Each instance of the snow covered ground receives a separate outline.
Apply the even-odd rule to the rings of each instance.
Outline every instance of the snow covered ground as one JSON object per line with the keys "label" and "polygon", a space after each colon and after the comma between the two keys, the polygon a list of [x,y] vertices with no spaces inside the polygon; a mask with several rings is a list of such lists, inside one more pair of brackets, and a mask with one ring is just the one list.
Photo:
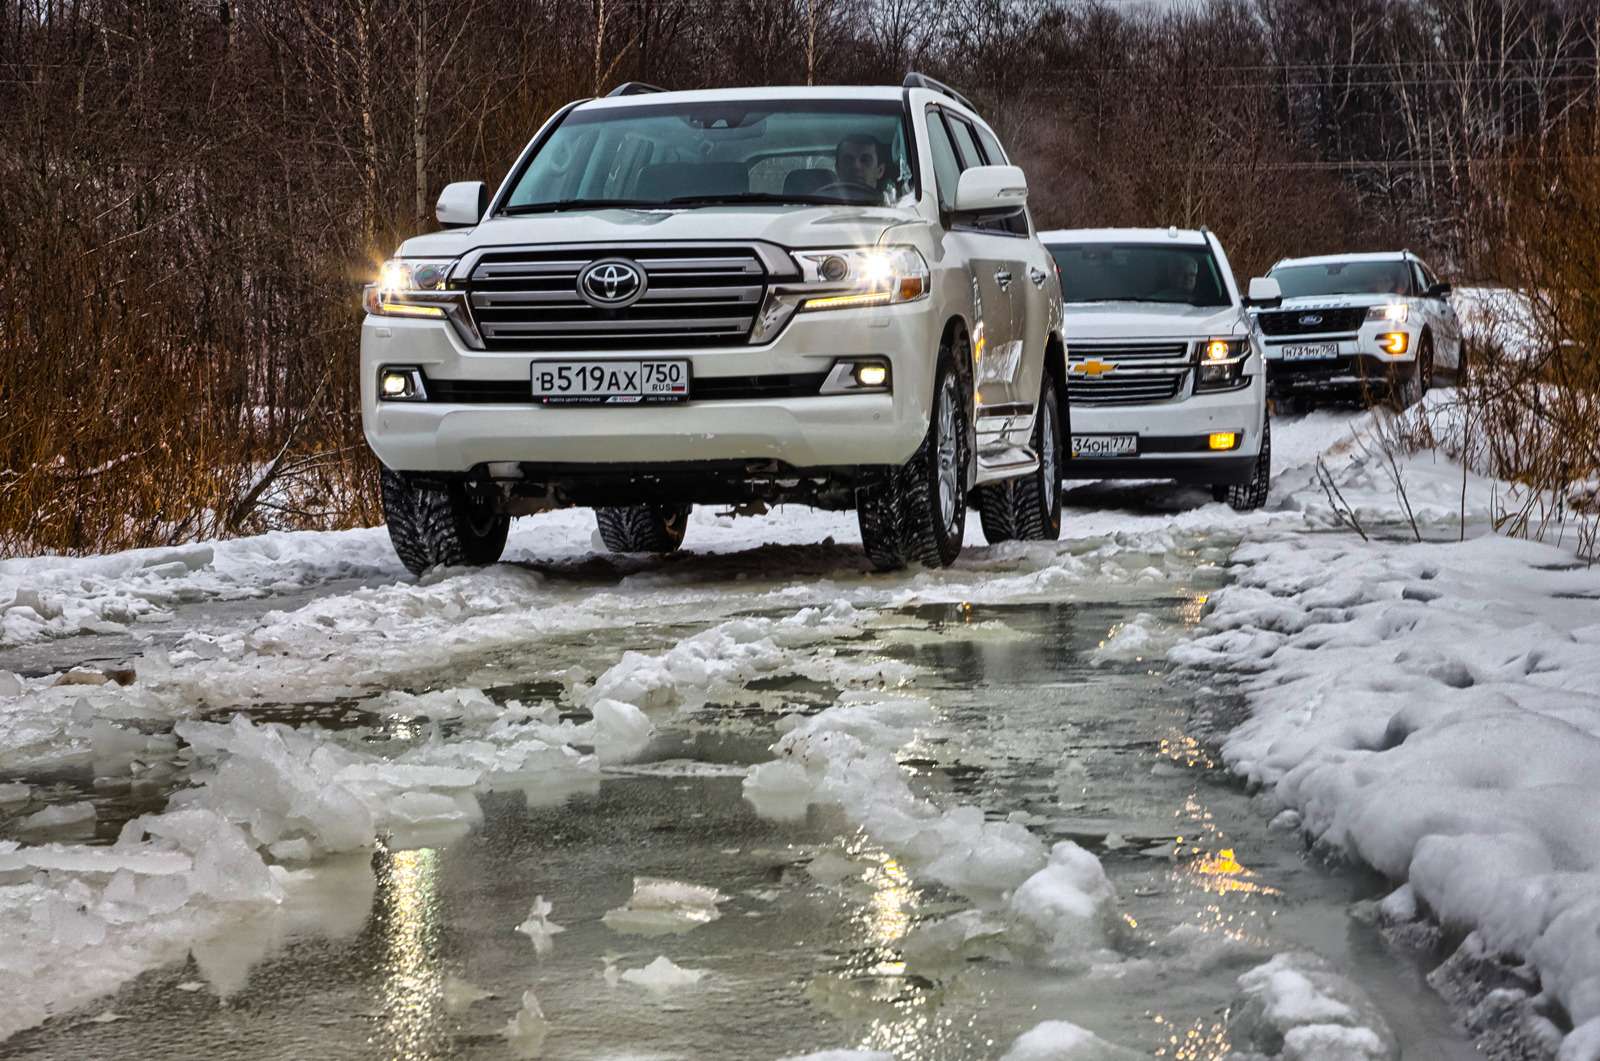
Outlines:
{"label": "snow covered ground", "polygon": [[[1251,712],[1222,745],[1227,766],[1266,789],[1278,821],[1386,874],[1396,890],[1374,915],[1392,926],[1443,924],[1467,955],[1529,966],[1491,1001],[1545,1047],[1569,1061],[1600,1058],[1600,664],[1600,577],[1558,548],[1480,536],[1500,486],[1429,455],[1389,459],[1379,418],[1332,411],[1275,423],[1276,483],[1266,511],[1241,516],[1198,492],[1108,482],[1075,488],[1063,542],[985,547],[973,520],[970,550],[951,571],[870,575],[858,549],[853,517],[789,509],[749,520],[696,511],[685,556],[656,561],[604,557],[586,511],[518,521],[503,566],[406,578],[381,531],[291,534],[90,558],[0,561],[0,657],[60,643],[62,666],[0,671],[0,837],[0,1038],[86,1005],[140,973],[193,955],[211,988],[225,997],[281,939],[354,934],[373,889],[370,852],[434,849],[479,827],[491,793],[520,792],[532,805],[595,789],[674,721],[779,676],[840,690],[827,708],[780,718],[767,761],[731,773],[759,814],[779,822],[834,807],[912,878],[965,898],[970,908],[920,926],[935,949],[1006,951],[1060,975],[1136,976],[1123,906],[1102,862],[1126,840],[1108,830],[1101,855],[1070,839],[1047,842],[1027,815],[1008,817],[917,787],[903,763],[949,737],[915,670],[896,658],[840,650],[883,635],[884,616],[923,606],[1049,602],[1232,578],[1204,601],[1200,636],[1180,643],[1147,612],[1118,625],[1094,653],[1107,670],[1170,653],[1202,683],[1241,681]],[[1361,990],[1315,955],[1287,952],[1241,973],[1226,1039],[1244,1057],[1377,1058],[1394,1056],[1395,1038]],[[728,896],[644,882],[612,921],[627,925],[717,921]],[[1010,1058],[1120,1058],[1133,1053],[1065,1020],[1045,1020],[1005,1048]],[[536,640],[572,650],[526,692],[493,692],[496,661]],[[671,993],[700,981],[701,970],[666,960],[606,968],[606,981]],[[82,770],[139,811],[110,821],[95,801],[29,780]],[[128,660],[70,669],[71,639],[89,633],[123,638]],[[508,1024],[506,1040],[538,1049],[550,1022],[530,991]],[[671,643],[615,653],[585,650],[627,630],[681,629]],[[537,907],[520,928],[536,947],[563,929]],[[1229,569],[1194,543],[1244,539]],[[1373,542],[1348,531],[1336,507],[1358,520]],[[254,603],[211,616],[212,602]]]}

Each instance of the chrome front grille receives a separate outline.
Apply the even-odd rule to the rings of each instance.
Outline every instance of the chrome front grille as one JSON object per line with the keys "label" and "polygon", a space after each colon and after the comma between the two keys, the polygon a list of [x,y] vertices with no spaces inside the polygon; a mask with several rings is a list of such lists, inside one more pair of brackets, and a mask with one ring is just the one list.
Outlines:
{"label": "chrome front grille", "polygon": [[[752,248],[722,245],[665,245],[652,247],[596,246],[529,248],[485,253],[473,267],[467,281],[470,307],[488,349],[525,351],[661,349],[746,343],[765,293],[767,274],[761,258]],[[625,308],[604,308],[593,305],[579,294],[579,277],[588,265],[602,259],[624,259],[639,265],[646,277],[644,294]]]}
{"label": "chrome front grille", "polygon": [[1152,403],[1172,400],[1182,395],[1191,365],[1191,344],[1184,341],[1150,342],[1106,342],[1069,342],[1069,369],[1067,387],[1070,402],[1086,405],[1116,405]]}

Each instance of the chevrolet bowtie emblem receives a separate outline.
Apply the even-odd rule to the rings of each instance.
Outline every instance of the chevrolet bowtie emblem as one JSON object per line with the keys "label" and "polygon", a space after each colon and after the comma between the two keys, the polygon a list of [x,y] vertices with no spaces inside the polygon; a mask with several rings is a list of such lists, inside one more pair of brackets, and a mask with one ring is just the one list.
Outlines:
{"label": "chevrolet bowtie emblem", "polygon": [[1069,368],[1070,374],[1094,377],[1112,373],[1116,370],[1116,365],[1098,360],[1088,360],[1083,362],[1072,364]]}

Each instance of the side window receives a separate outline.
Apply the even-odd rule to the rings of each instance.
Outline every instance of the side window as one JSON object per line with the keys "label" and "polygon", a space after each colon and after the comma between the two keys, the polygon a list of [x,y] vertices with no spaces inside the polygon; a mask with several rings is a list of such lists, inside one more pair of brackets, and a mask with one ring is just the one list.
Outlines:
{"label": "side window", "polygon": [[[957,115],[946,115],[954,132],[955,141],[961,152],[964,169],[987,164],[1000,164],[1003,157],[991,134],[988,139],[994,143],[994,153],[986,159],[986,151],[979,146],[978,136],[984,132]],[[972,227],[999,234],[1027,236],[1030,230],[1028,220],[1023,209],[1019,208],[1001,213],[979,216],[971,222]]]}
{"label": "side window", "polygon": [[937,109],[929,108],[926,113],[930,149],[934,165],[937,195],[941,212],[953,211],[955,194],[961,168],[955,149],[943,119]]}
{"label": "side window", "polygon": [[953,114],[947,114],[957,148],[961,157],[963,170],[985,164],[982,153],[978,146],[973,127],[963,119]]}
{"label": "side window", "polygon": [[1425,295],[1430,285],[1425,279],[1423,267],[1417,262],[1411,262],[1411,271],[1414,290],[1413,294],[1417,296]]}
{"label": "side window", "polygon": [[988,163],[994,165],[1008,164],[1008,159],[994,135],[986,128],[979,126],[976,131]]}
{"label": "side window", "polygon": [[1419,263],[1424,283],[1424,293],[1437,285],[1439,281],[1437,277],[1429,267],[1424,264]]}

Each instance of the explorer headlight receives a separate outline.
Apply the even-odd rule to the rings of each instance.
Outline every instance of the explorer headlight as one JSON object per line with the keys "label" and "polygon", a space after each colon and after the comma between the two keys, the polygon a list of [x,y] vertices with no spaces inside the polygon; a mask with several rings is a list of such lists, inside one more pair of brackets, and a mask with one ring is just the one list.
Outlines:
{"label": "explorer headlight", "polygon": [[377,315],[434,318],[444,318],[448,315],[449,303],[458,300],[454,295],[440,297],[447,289],[447,282],[455,263],[455,259],[417,259],[393,258],[383,263],[378,280],[364,288],[364,305],[367,312]]}
{"label": "explorer headlight", "polygon": [[907,246],[810,250],[796,253],[806,285],[817,289],[817,293],[806,297],[799,308],[804,311],[877,306],[913,301],[927,297],[930,289],[928,265],[916,248]]}
{"label": "explorer headlight", "polygon": [[1400,303],[1374,306],[1369,308],[1366,318],[1367,321],[1405,322],[1408,317],[1409,308],[1407,304]]}

